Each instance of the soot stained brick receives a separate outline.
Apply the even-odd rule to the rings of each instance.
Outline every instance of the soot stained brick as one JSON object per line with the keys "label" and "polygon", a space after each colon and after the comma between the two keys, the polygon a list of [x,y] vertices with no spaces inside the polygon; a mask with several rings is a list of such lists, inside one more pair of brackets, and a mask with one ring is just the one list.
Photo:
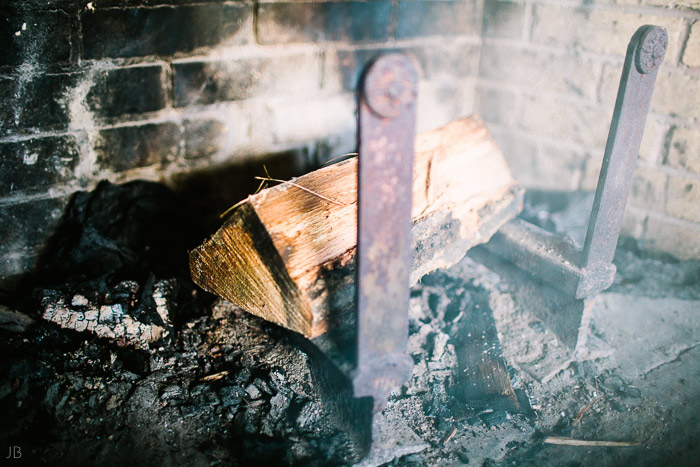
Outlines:
{"label": "soot stained brick", "polygon": [[173,7],[165,6],[151,8],[99,9],[93,12],[87,11],[82,15],[83,57],[91,59],[109,57],[128,57],[150,55],[170,55],[180,52],[189,52],[200,47],[214,46],[224,42],[238,44],[246,43],[251,38],[244,32],[252,14],[252,6],[244,3],[238,4],[205,4]]}
{"label": "soot stained brick", "polygon": [[215,120],[193,120],[185,122],[185,159],[200,159],[210,157],[217,153],[220,148],[220,140],[227,132],[227,126],[222,122]]}
{"label": "soot stained brick", "polygon": [[398,18],[396,34],[397,39],[411,38],[415,37],[439,35],[478,35],[479,31],[478,24],[480,20],[478,14],[478,6],[476,1],[457,1],[445,2],[423,1],[401,1],[398,7]]}
{"label": "soot stained brick", "polygon": [[346,51],[340,51],[337,53],[343,89],[353,91],[358,90],[360,76],[367,65],[375,58],[385,53],[400,52],[405,52],[405,49],[393,48],[383,48],[379,49]]}
{"label": "soot stained brick", "polygon": [[103,168],[117,172],[169,162],[173,161],[177,157],[181,138],[181,131],[175,123],[168,122],[164,123],[119,127],[101,131],[95,148],[98,154],[98,162]]}
{"label": "soot stained brick", "polygon": [[162,80],[163,67],[159,65],[149,65],[110,70],[103,73],[95,79],[95,83],[87,96],[88,106],[99,115],[105,117],[115,117],[121,115],[147,112],[162,109],[165,105],[165,92]]}
{"label": "soot stained brick", "polygon": [[525,15],[525,4],[514,3],[499,0],[495,1],[491,0],[487,0],[484,6],[483,33],[484,37],[498,37],[517,38],[521,36]]}
{"label": "soot stained brick", "polygon": [[79,75],[75,74],[29,74],[14,76],[0,77],[0,135],[6,135],[22,129],[62,129],[66,127],[68,119],[68,104],[66,96],[67,91],[74,85]]}
{"label": "soot stained brick", "polygon": [[258,41],[263,44],[330,41],[384,41],[390,38],[390,25],[393,8],[392,1],[373,1],[371,2],[335,2],[313,3],[281,3],[261,4],[258,11],[257,32]]}
{"label": "soot stained brick", "polygon": [[71,49],[71,20],[68,14],[62,11],[23,11],[0,6],[0,37],[4,48],[0,56],[0,66],[17,66],[24,65],[31,68],[55,63],[66,62],[70,59]]}
{"label": "soot stained brick", "polygon": [[15,142],[0,143],[0,189],[3,196],[15,191],[38,192],[52,185],[66,181],[72,178],[72,172],[79,158],[75,140],[70,136],[38,138]]}
{"label": "soot stained brick", "polygon": [[395,52],[403,53],[410,57],[414,62],[421,79],[429,79],[447,76],[462,79],[476,75],[478,62],[478,46],[470,44],[445,44],[443,45],[430,45],[399,48],[387,48],[338,51],[337,55],[343,89],[353,91],[358,88],[360,76],[367,65],[375,58],[383,54]]}
{"label": "soot stained brick", "polygon": [[321,58],[315,54],[297,54],[289,56],[270,58],[255,58],[230,61],[184,62],[174,64],[174,90],[176,107],[191,105],[211,104],[216,102],[242,100],[256,96],[287,95],[296,95],[312,93],[320,88],[321,74]]}
{"label": "soot stained brick", "polygon": [[4,227],[0,231],[0,253],[16,253],[20,251],[28,251],[40,246],[46,241],[51,232],[50,226],[55,224],[61,216],[66,202],[65,197],[32,201],[0,207],[0,222]]}

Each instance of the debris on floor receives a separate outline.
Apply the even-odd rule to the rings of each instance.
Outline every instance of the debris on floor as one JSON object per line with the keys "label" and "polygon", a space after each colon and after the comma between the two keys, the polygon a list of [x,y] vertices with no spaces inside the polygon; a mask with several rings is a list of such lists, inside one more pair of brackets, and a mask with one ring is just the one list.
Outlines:
{"label": "debris on floor", "polygon": [[[197,289],[188,279],[186,259],[187,231],[170,236],[171,249],[154,248],[150,242],[125,235],[150,236],[142,224],[182,215],[161,187],[104,185],[76,201],[69,226],[44,261],[44,271],[26,280],[22,294],[0,306],[0,350],[4,357],[0,363],[0,440],[7,446],[21,446],[24,459],[37,465],[128,464],[135,465],[354,465],[549,465],[574,464],[693,465],[700,456],[697,427],[700,410],[700,261],[681,261],[644,252],[631,241],[622,242],[615,260],[619,270],[614,287],[599,296],[593,314],[588,356],[580,362],[534,314],[520,305],[498,275],[468,257],[450,270],[429,274],[411,290],[408,350],[415,363],[410,381],[391,395],[387,408],[373,421],[367,400],[352,398],[350,383],[311,342]],[[473,345],[474,338],[511,388],[484,401],[469,397],[468,375],[478,363],[464,358],[464,345]],[[567,230],[567,205],[559,194],[551,196],[561,205],[539,202],[541,219],[555,219],[554,228]],[[92,217],[106,212],[123,217],[109,229]],[[101,267],[98,258],[105,257],[111,266]],[[111,254],[123,248],[129,255]],[[480,321],[481,330],[469,326]]]}

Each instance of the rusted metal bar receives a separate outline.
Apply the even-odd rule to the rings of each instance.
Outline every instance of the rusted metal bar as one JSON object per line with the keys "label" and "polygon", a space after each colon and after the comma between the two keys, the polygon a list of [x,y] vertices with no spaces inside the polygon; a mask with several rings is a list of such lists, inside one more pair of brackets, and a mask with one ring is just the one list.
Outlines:
{"label": "rusted metal bar", "polygon": [[667,47],[667,35],[663,28],[655,26],[642,26],[634,35],[629,44],[606,148],[584,246],[582,251],[569,238],[551,233],[519,219],[514,220],[504,226],[493,238],[488,246],[493,251],[542,280],[577,299],[591,297],[608,288],[613,282],[616,268],[612,263],[621,227],[631,180],[634,171],[657,73]]}
{"label": "rusted metal bar", "polygon": [[[639,28],[630,41],[624,65],[612,121],[585,242],[582,249],[566,236],[551,233],[520,219],[513,220],[500,229],[486,246],[488,255],[481,250],[473,251],[471,255],[488,264],[504,275],[510,275],[518,294],[537,282],[540,294],[522,293],[521,301],[531,306],[566,344],[581,350],[585,345],[593,300],[597,294],[612,285],[616,269],[612,263],[620,232],[627,199],[658,70],[667,49],[667,34],[663,28],[649,25]],[[517,266],[522,273],[512,274],[502,260]]]}
{"label": "rusted metal bar", "polygon": [[640,146],[653,91],[659,67],[664,57],[668,43],[667,33],[663,27],[645,25],[638,29],[630,41],[622,74],[612,121],[585,242],[581,266],[591,275],[607,267],[613,259],[622,223],[631,180]]}
{"label": "rusted metal bar", "polygon": [[359,119],[358,217],[357,286],[357,320],[358,330],[356,371],[353,377],[353,385],[356,397],[373,396],[376,412],[384,407],[392,389],[404,383],[411,374],[412,360],[405,352],[408,333],[409,278],[411,261],[411,213],[413,161],[415,130],[415,103],[417,91],[417,73],[409,60],[401,54],[391,54],[379,58],[368,70],[360,96]]}

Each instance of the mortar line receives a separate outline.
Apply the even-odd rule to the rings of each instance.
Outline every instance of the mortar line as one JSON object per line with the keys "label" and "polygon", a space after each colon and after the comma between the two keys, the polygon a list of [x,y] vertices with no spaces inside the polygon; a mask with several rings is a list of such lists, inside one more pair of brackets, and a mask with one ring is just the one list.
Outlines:
{"label": "mortar line", "polygon": [[674,57],[674,61],[677,66],[683,66],[682,59],[686,49],[690,33],[691,23],[687,18],[683,18],[683,24],[679,33],[678,42],[678,49],[676,53],[676,57]]}
{"label": "mortar line", "polygon": [[[535,4],[551,5],[558,7],[572,8],[589,10],[595,10],[614,11],[623,13],[662,16],[668,17],[683,18],[687,17],[700,18],[700,11],[684,7],[667,8],[661,6],[639,5],[598,4],[586,4],[580,0],[530,0]],[[499,0],[511,3],[522,3],[522,0]]]}
{"label": "mortar line", "polygon": [[689,220],[676,217],[670,215],[647,207],[639,207],[633,204],[628,204],[627,209],[635,213],[640,215],[652,217],[664,223],[698,230],[700,233],[700,222],[694,222]]}

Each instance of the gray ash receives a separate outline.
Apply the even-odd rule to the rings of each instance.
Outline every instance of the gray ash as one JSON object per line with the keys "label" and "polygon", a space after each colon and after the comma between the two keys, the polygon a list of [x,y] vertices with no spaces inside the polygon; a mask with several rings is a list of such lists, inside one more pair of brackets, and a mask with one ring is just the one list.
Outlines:
{"label": "gray ash", "polygon": [[[370,421],[370,401],[353,399],[349,381],[310,341],[249,314],[196,288],[188,276],[186,250],[201,241],[205,229],[175,195],[159,185],[141,182],[117,186],[102,183],[95,192],[78,194],[66,216],[66,224],[45,254],[40,271],[25,280],[15,292],[1,297],[0,382],[0,438],[5,446],[21,446],[24,460],[39,465],[232,465],[269,464],[294,465],[413,465],[530,463],[555,464],[544,441],[549,436],[604,438],[624,435],[660,449],[650,456],[645,446],[608,455],[610,463],[693,458],[683,427],[692,426],[692,410],[664,411],[663,391],[676,391],[693,408],[694,385],[679,382],[675,368],[698,351],[691,345],[647,372],[667,377],[647,381],[634,376],[609,357],[618,334],[595,328],[597,348],[588,362],[572,362],[570,353],[529,311],[520,309],[496,274],[467,258],[452,269],[428,275],[411,290],[408,351],[415,363],[411,380],[393,393],[384,412]],[[700,297],[697,287],[700,265],[645,253],[628,242],[622,242],[616,258],[619,274],[610,294],[602,298],[610,306],[631,300],[655,310],[656,298],[681,313]],[[566,229],[567,219],[578,219],[562,206],[547,207],[542,200],[534,216],[554,230]],[[488,373],[513,386],[507,396],[487,384],[474,391],[472,373],[489,361]],[[600,460],[576,447],[558,451],[568,459]],[[623,324],[625,314],[610,307],[600,317],[618,316]],[[599,400],[574,423],[581,410],[602,394]]]}

